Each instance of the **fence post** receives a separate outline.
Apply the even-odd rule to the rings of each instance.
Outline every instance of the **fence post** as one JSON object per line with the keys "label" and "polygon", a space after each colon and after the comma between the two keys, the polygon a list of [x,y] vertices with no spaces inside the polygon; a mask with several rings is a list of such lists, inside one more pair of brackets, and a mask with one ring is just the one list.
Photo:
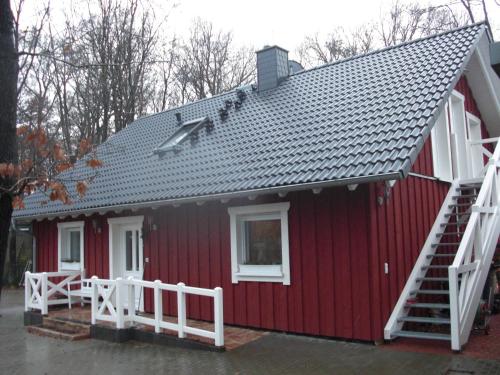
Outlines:
{"label": "fence post", "polygon": [[[116,298],[116,326],[119,330],[120,329],[124,328],[124,314],[123,299],[122,292],[123,294],[122,288],[123,284],[122,283],[122,278],[118,277],[116,280],[115,288]],[[130,305],[130,300],[128,304]]]}
{"label": "fence post", "polygon": [[48,291],[48,276],[46,272],[43,272],[42,275],[41,289],[42,303],[42,315],[47,315],[48,313],[48,295],[47,297]]}
{"label": "fence post", "polygon": [[161,322],[163,317],[162,300],[162,291],[160,288],[161,281],[159,280],[155,280],[154,283],[154,304],[155,326],[155,333],[160,333],[161,330],[160,323]]}
{"label": "fence post", "polygon": [[216,287],[214,290],[215,294],[214,295],[214,317],[215,339],[215,345],[220,347],[224,346],[224,336],[223,313],[223,291],[221,287]]}
{"label": "fence post", "polygon": [[[130,321],[134,321],[135,312],[136,308],[135,303],[135,286],[133,283],[133,278],[134,277],[130,276],[127,279],[129,284],[128,285],[128,302],[129,300],[128,307],[128,316]],[[131,302],[129,301],[133,301],[133,304],[131,308]]]}
{"label": "fence post", "polygon": [[186,302],[184,290],[183,291],[185,284],[181,282],[177,284],[177,299],[178,321],[178,338],[185,338],[184,328],[186,324]]}
{"label": "fence post", "polygon": [[457,351],[461,351],[461,329],[459,300],[458,279],[458,274],[457,269],[452,266],[448,267],[449,279],[449,291],[450,313],[450,324],[451,344],[452,350]]}
{"label": "fence post", "polygon": [[97,276],[92,276],[91,289],[92,294],[91,295],[91,324],[94,325],[96,324],[98,309],[99,298],[98,291],[98,285],[93,281],[95,281],[99,280]]}
{"label": "fence post", "polygon": [[31,275],[30,271],[26,271],[25,274],[25,278],[24,282],[25,286],[25,310],[26,312],[29,311],[29,308],[31,296]]}

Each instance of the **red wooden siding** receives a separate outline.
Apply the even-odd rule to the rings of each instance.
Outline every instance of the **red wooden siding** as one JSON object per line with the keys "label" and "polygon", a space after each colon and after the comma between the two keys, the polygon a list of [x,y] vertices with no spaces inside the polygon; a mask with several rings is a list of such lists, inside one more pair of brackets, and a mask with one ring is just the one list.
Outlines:
{"label": "red wooden siding", "polygon": [[[368,243],[369,217],[368,186],[364,185],[350,193],[346,188],[327,189],[317,196],[310,191],[291,193],[283,200],[292,202],[289,214],[291,281],[290,287],[277,283],[242,282],[231,284],[229,216],[226,207],[275,201],[275,197],[266,197],[254,202],[243,200],[224,205],[217,202],[207,203],[203,206],[189,205],[145,211],[145,228],[151,223],[156,224],[158,230],[145,231],[144,246],[144,257],[150,259],[145,268],[145,279],[153,280],[158,279],[170,283],[184,282],[188,285],[213,288],[221,285],[224,290],[224,313],[226,323],[231,324],[302,333],[365,340],[374,339],[370,314],[370,248]],[[109,274],[108,218],[95,216],[85,219],[85,267],[88,274],[106,278]],[[57,221],[45,221],[34,224],[38,245],[38,271],[53,271],[57,269]],[[188,299],[189,317],[212,320],[212,305],[208,298],[193,297]],[[174,295],[164,298],[164,308],[167,313],[176,314]],[[145,304],[147,311],[152,309],[151,293],[145,293]],[[102,233],[95,232],[92,219],[101,220]]]}
{"label": "red wooden siding", "polygon": [[[84,230],[84,262],[86,271],[88,276],[95,275],[99,277],[105,278],[109,277],[109,247],[107,219],[98,215],[94,215],[86,218],[84,217],[64,221],[85,221]],[[37,241],[36,248],[37,252],[36,265],[36,271],[41,271],[52,272],[58,270],[58,237],[57,220],[51,221],[45,220],[40,222],[34,222],[33,227],[34,235]],[[100,223],[102,230],[101,234],[96,232],[93,228],[92,220],[96,220],[96,224]]]}
{"label": "red wooden siding", "polygon": [[[160,209],[154,213],[154,220],[159,229],[150,233],[144,241],[145,256],[151,260],[146,269],[146,277],[151,280],[158,279],[170,283],[184,282],[189,285],[207,287],[223,286],[225,322],[232,324],[302,333],[368,340],[372,339],[370,318],[368,314],[370,302],[369,268],[367,234],[369,228],[368,215],[368,187],[364,186],[351,193],[344,188],[326,190],[317,196],[309,191],[289,194],[285,200],[292,202],[289,215],[290,237],[291,286],[274,283],[244,282],[231,284],[229,223],[228,206],[213,202],[200,207],[193,205]],[[188,300],[188,313],[192,318],[212,319],[212,309],[208,299],[193,297]],[[175,314],[173,297],[164,301],[164,311]],[[231,206],[249,204],[248,200],[230,201]],[[146,294],[146,308],[151,309],[151,294]],[[273,201],[270,197],[251,204]]]}
{"label": "red wooden siding", "polygon": [[[395,305],[431,228],[443,201],[449,189],[449,184],[422,178],[410,176],[404,180],[398,181],[391,190],[390,196],[381,206],[377,202],[377,197],[383,196],[384,189],[381,183],[371,185],[370,194],[370,233],[371,293],[372,302],[371,307],[372,322],[374,326],[373,331],[375,338],[381,338],[383,328]],[[387,261],[389,273],[385,274],[384,265]]]}

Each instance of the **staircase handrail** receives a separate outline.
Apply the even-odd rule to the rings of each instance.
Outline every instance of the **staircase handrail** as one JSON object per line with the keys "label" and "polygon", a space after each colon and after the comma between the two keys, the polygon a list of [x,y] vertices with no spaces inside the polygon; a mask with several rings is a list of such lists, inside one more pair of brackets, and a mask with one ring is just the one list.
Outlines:
{"label": "staircase handrail", "polygon": [[468,340],[490,266],[493,257],[500,232],[500,182],[498,170],[500,166],[500,143],[497,138],[490,141],[498,143],[487,164],[486,171],[476,202],[472,206],[471,215],[467,224],[456,255],[452,264],[448,269],[450,300],[451,345],[453,350],[459,351]]}

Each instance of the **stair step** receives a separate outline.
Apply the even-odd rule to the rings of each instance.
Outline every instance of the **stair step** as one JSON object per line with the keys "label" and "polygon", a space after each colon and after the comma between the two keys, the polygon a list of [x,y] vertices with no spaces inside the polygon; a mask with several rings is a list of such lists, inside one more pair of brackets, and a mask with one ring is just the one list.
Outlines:
{"label": "stair step", "polygon": [[457,191],[470,190],[474,189],[478,189],[482,186],[482,182],[478,182],[476,183],[464,184],[457,187],[456,190]]}
{"label": "stair step", "polygon": [[423,266],[422,265],[421,270],[436,269],[448,269],[449,265],[430,265],[428,266]]}
{"label": "stair step", "polygon": [[467,223],[463,221],[459,222],[449,222],[440,224],[441,227],[447,227],[449,225],[458,226],[456,225],[461,226],[465,226]]}
{"label": "stair step", "polygon": [[436,247],[445,246],[459,246],[460,244],[460,242],[443,242],[439,243],[435,243],[430,246],[434,248]]}
{"label": "stair step", "polygon": [[411,316],[407,316],[398,319],[399,322],[410,322],[421,323],[440,324],[450,324],[450,319],[448,318],[423,317],[421,317]]}
{"label": "stair step", "polygon": [[56,338],[71,341],[81,340],[85,339],[90,338],[90,332],[67,332],[45,327],[43,326],[27,326],[27,332],[41,336]]}
{"label": "stair step", "polygon": [[455,257],[456,253],[442,254],[444,253],[439,253],[437,254],[433,254],[427,255],[427,258],[430,259],[434,257]]}
{"label": "stair step", "polygon": [[448,309],[450,308],[449,304],[439,303],[425,303],[417,302],[415,303],[407,303],[406,302],[405,307],[411,308],[412,307],[421,308],[440,309]]}
{"label": "stair step", "polygon": [[448,205],[449,208],[464,207],[468,207],[472,206],[472,203],[454,203],[456,204],[452,204]]}
{"label": "stair step", "polygon": [[418,294],[437,295],[449,295],[449,291],[448,290],[444,290],[436,289],[437,290],[431,289],[421,289],[413,291],[412,290],[411,294]]}
{"label": "stair step", "polygon": [[424,339],[441,340],[450,341],[452,337],[448,334],[435,333],[429,332],[412,331],[408,331],[400,330],[402,331],[397,331],[392,334],[392,336],[396,337],[400,337],[415,338]]}
{"label": "stair step", "polygon": [[436,236],[450,236],[448,235],[460,236],[464,234],[466,232],[456,231],[454,232],[440,232],[436,233]]}
{"label": "stair step", "polygon": [[[466,212],[462,213],[452,213],[446,214],[443,216],[447,217],[458,216],[460,217],[469,216],[472,214],[469,212]],[[451,223],[446,223],[449,224]]]}
{"label": "stair step", "polygon": [[444,282],[449,280],[448,279],[447,277],[424,277],[422,278],[417,278],[417,282],[420,281],[440,282]]}
{"label": "stair step", "polygon": [[478,194],[462,194],[464,195],[458,195],[452,197],[454,198],[477,198],[478,196]]}

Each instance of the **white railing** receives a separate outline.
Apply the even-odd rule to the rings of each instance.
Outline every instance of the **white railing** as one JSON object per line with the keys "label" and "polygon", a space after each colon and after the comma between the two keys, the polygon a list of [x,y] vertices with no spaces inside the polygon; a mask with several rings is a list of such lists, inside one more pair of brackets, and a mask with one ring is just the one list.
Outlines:
{"label": "white railing", "polygon": [[408,315],[409,308],[407,306],[407,302],[410,298],[415,297],[415,291],[419,289],[423,281],[422,280],[426,273],[427,267],[431,264],[432,260],[430,256],[436,253],[437,247],[431,245],[436,242],[437,234],[443,231],[442,223],[447,223],[453,210],[452,205],[454,202],[453,198],[459,185],[457,181],[453,181],[446,197],[443,202],[440,210],[418,257],[412,271],[384,329],[384,338],[390,341],[393,337],[393,333],[402,329],[403,323],[400,319]]}
{"label": "white railing", "polygon": [[[486,166],[486,172],[476,201],[474,205],[461,242],[453,263],[448,269],[449,279],[450,301],[451,345],[453,350],[459,350],[468,340],[485,283],[500,234],[500,177],[498,172],[500,157],[500,142],[493,153],[482,147],[483,153],[489,156],[489,161]],[[497,141],[497,139],[489,139],[480,143],[483,144]]]}
{"label": "white railing", "polygon": [[[68,298],[67,285],[75,279],[84,277],[84,273],[80,271],[47,272],[39,273],[32,273],[28,271],[25,274],[25,311],[32,309],[40,310],[43,315],[48,314],[48,306],[54,305],[67,304],[69,302]],[[60,281],[53,281],[54,278],[64,278]],[[58,297],[64,296],[67,298],[53,298],[57,296]]]}
{"label": "white railing", "polygon": [[[176,285],[163,283],[159,280],[153,281],[145,281],[132,278],[125,279],[117,278],[116,280],[98,279],[95,275],[92,279],[92,325],[99,320],[114,322],[117,329],[125,328],[125,322],[138,323],[154,327],[156,333],[160,333],[162,328],[177,332],[179,338],[185,338],[189,334],[213,339],[216,346],[220,347],[224,346],[223,307],[223,299],[222,288],[208,289],[185,286],[182,282]],[[188,326],[186,315],[186,294],[212,297],[214,301],[214,331],[210,331]],[[140,289],[153,288],[153,300],[154,312],[153,317],[138,314],[136,310],[136,291]],[[163,291],[177,293],[177,323],[165,321],[163,314]],[[125,292],[127,297],[127,307],[125,307]]]}

